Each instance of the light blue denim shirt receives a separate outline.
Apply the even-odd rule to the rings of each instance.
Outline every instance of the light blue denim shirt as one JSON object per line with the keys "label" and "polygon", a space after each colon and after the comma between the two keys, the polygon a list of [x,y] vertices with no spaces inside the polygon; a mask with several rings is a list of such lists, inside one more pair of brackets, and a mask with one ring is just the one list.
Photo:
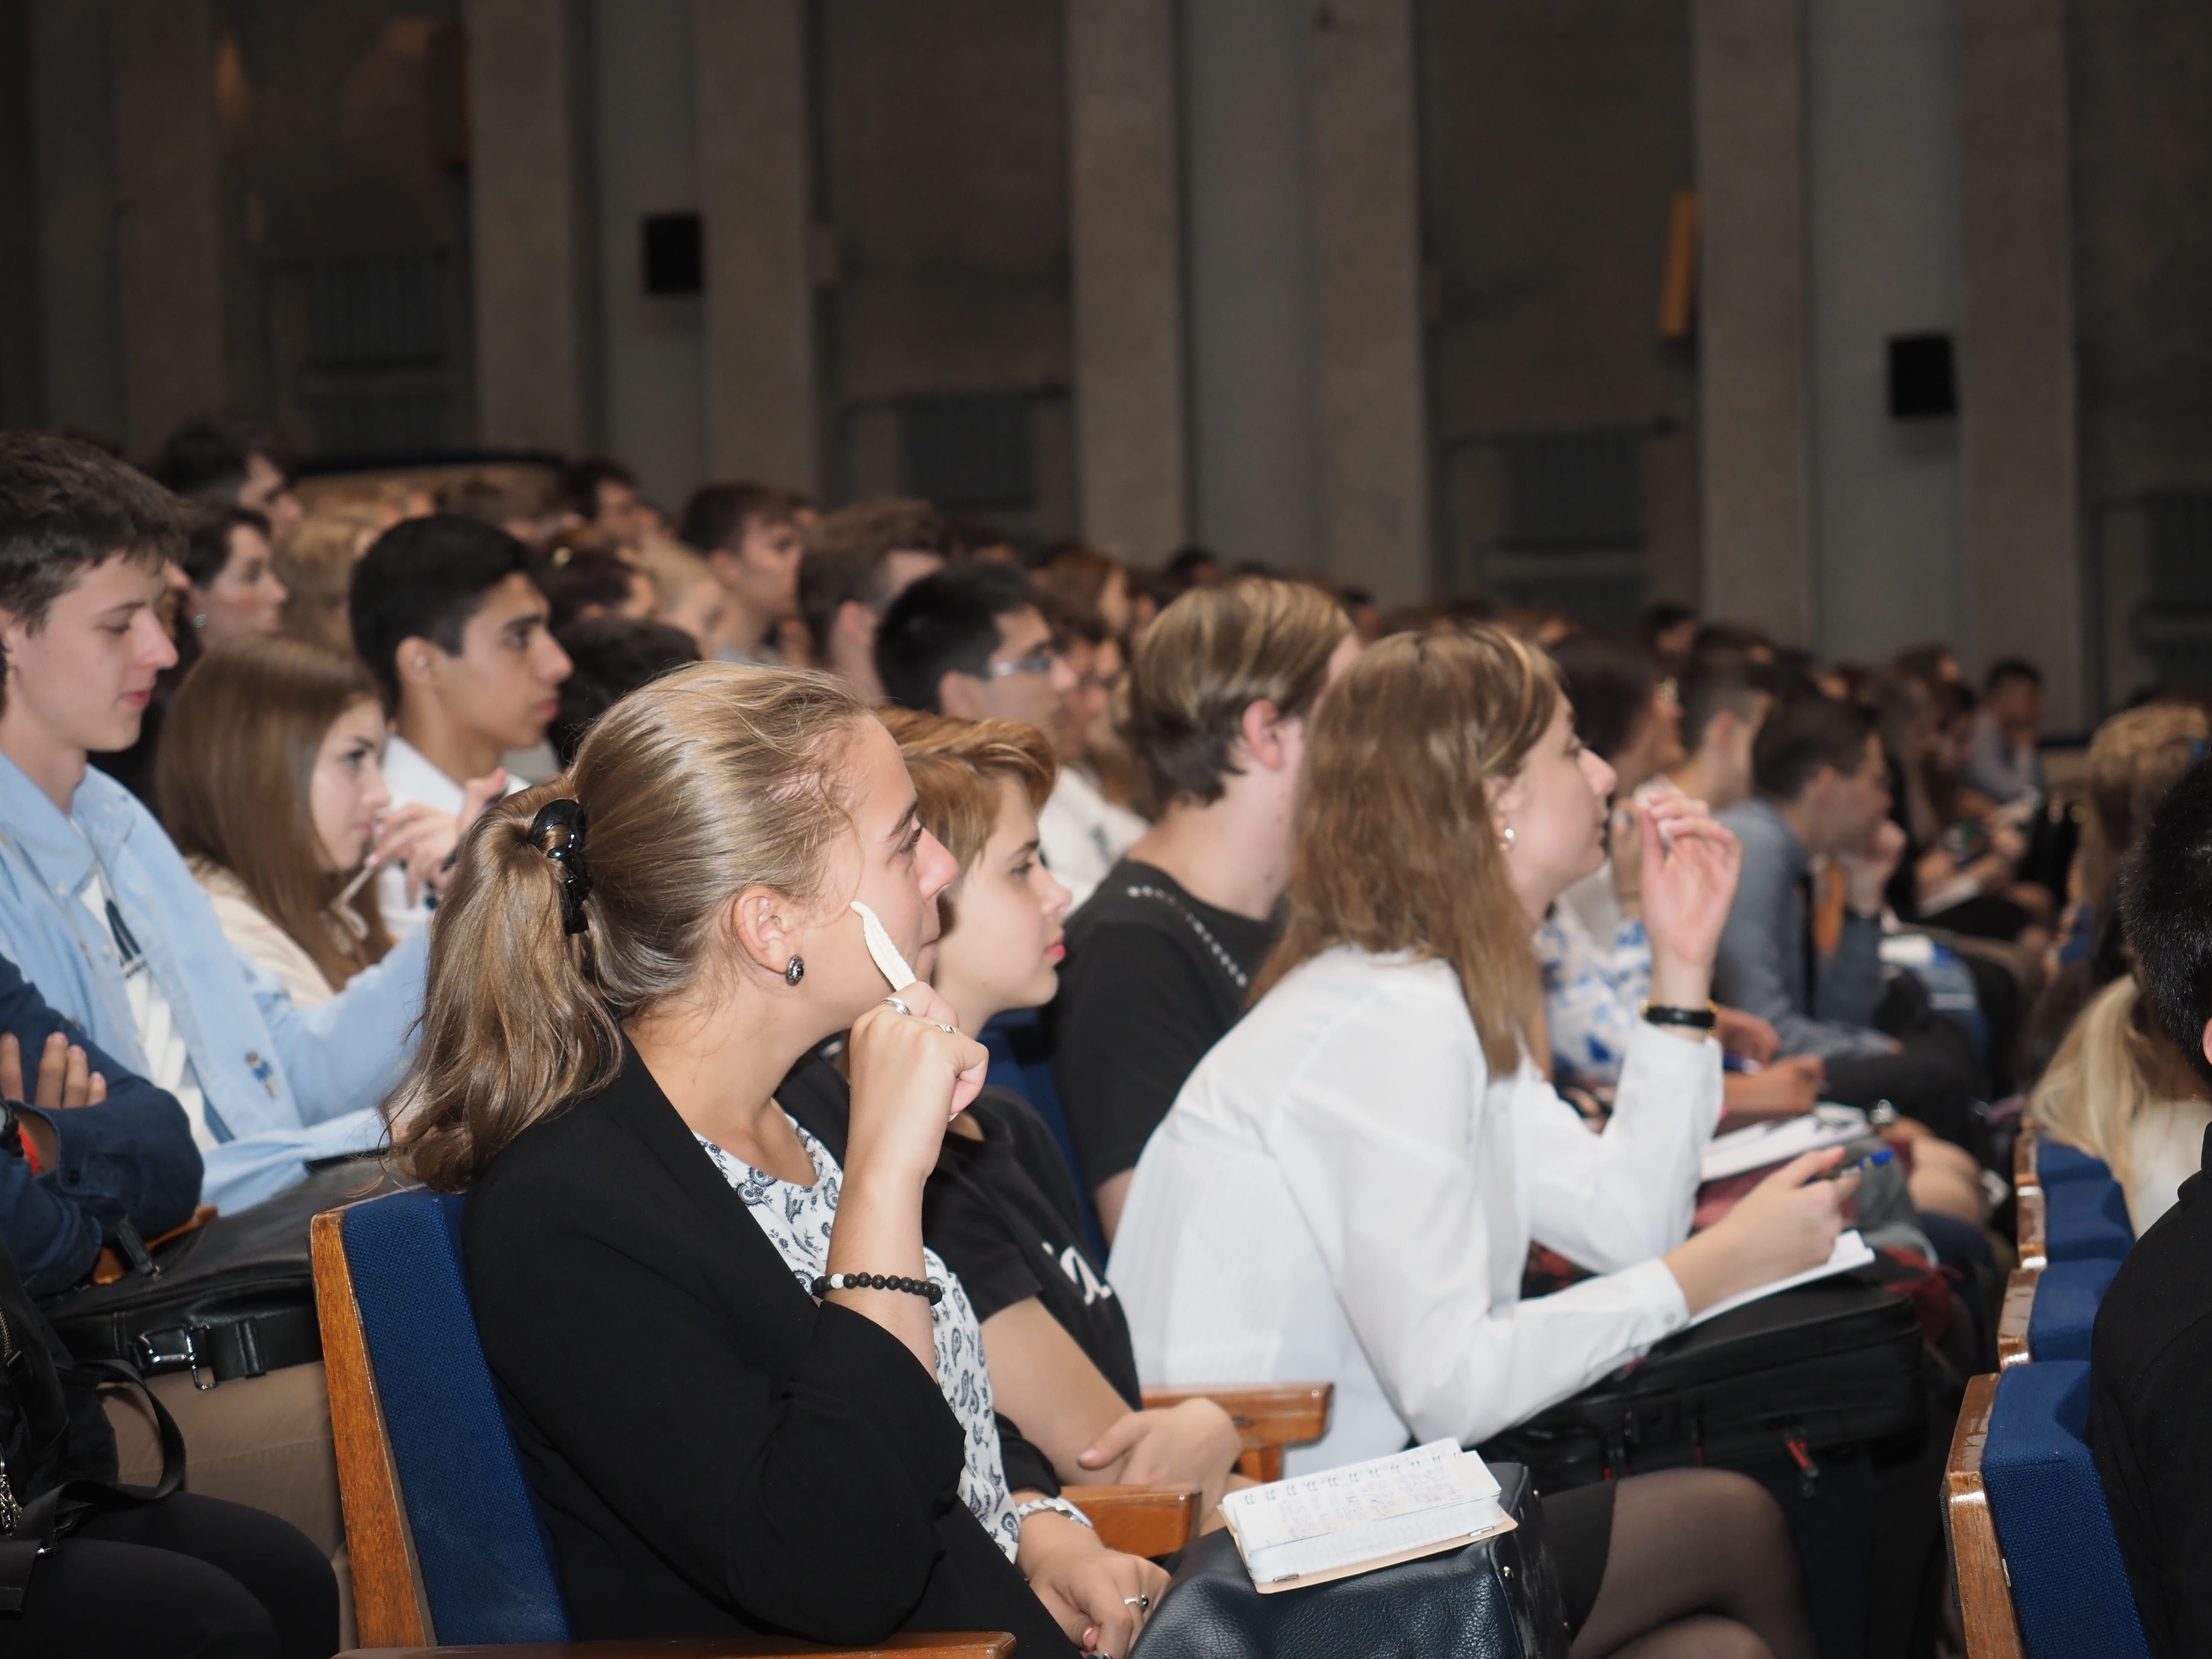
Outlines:
{"label": "light blue denim shirt", "polygon": [[373,1148],[383,1133],[376,1107],[397,1084],[411,1056],[424,992],[427,940],[420,933],[320,1006],[299,1009],[275,979],[231,948],[207,899],[160,824],[124,787],[96,769],[88,770],[65,817],[18,766],[0,754],[0,953],[13,960],[46,999],[120,1063],[143,1073],[148,1069],[112,939],[82,900],[98,864],[182,1035],[204,1096],[209,1128],[218,1144],[206,1152],[203,1200],[231,1212],[270,1196],[304,1177],[303,1162]]}

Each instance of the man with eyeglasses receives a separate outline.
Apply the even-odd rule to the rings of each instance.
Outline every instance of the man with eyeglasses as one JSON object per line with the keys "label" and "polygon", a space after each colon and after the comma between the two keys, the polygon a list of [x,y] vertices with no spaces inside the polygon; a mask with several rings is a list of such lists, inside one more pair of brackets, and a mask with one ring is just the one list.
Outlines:
{"label": "man with eyeglasses", "polygon": [[1059,651],[1025,573],[996,562],[977,562],[948,568],[911,584],[884,615],[875,641],[875,665],[890,700],[904,706],[969,720],[992,718],[1017,721],[1039,728],[1059,748],[1071,719],[1077,675]]}

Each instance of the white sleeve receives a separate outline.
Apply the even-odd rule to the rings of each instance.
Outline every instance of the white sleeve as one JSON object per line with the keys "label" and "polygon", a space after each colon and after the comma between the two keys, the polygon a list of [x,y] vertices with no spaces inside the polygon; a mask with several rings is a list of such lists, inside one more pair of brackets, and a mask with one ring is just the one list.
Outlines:
{"label": "white sleeve", "polygon": [[1630,1041],[1611,1119],[1602,1134],[1591,1134],[1579,1115],[1530,1072],[1522,1073],[1516,1115],[1521,1139],[1522,1193],[1533,1237],[1583,1267],[1604,1273],[1662,1255],[1687,1238],[1695,1206],[1701,1158],[1722,1110],[1721,1050],[1717,1042],[1690,1042],[1639,1020]]}
{"label": "white sleeve", "polygon": [[1463,1007],[1386,984],[1338,1017],[1268,1120],[1265,1135],[1365,1355],[1394,1407],[1419,1438],[1480,1439],[1577,1391],[1686,1322],[1688,1310],[1672,1273],[1656,1260],[1531,1302],[1516,1300],[1522,1261],[1494,1261],[1489,1202],[1510,1197],[1516,1154],[1511,1130],[1471,1134],[1489,1079]]}

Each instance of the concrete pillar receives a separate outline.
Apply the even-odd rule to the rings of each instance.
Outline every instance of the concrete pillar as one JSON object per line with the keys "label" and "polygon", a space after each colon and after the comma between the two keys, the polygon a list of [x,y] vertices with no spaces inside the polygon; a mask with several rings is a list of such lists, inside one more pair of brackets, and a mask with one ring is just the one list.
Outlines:
{"label": "concrete pillar", "polygon": [[2067,80],[2064,0],[1962,0],[1960,103],[1960,202],[1965,276],[1960,351],[1969,654],[1978,667],[2008,653],[2027,656],[2043,668],[2053,725],[2084,724],[2102,712],[2082,678]]}
{"label": "concrete pillar", "polygon": [[112,12],[118,309],[120,319],[125,449],[134,458],[150,453],[180,418],[226,403],[219,139],[215,98],[216,35],[212,0],[118,0]]}
{"label": "concrete pillar", "polygon": [[705,398],[709,476],[760,479],[812,492],[821,489],[821,447],[808,109],[809,58],[803,0],[703,0],[696,7],[700,198],[704,237]]}
{"label": "concrete pillar", "polygon": [[120,442],[125,435],[123,360],[118,291],[114,91],[108,10],[76,0],[35,0],[31,15],[31,88],[35,148],[38,313],[41,421],[47,425],[94,434]]}
{"label": "concrete pillar", "polygon": [[1961,641],[1966,632],[1958,420],[1953,416],[1893,416],[1888,404],[1888,342],[1901,337],[1958,334],[1960,312],[1957,39],[1954,0],[1808,0],[1808,63],[1814,441],[1820,651],[1830,657],[1877,662],[1924,640]]}
{"label": "concrete pillar", "polygon": [[1283,568],[1311,568],[1316,562],[1312,204],[1309,155],[1314,129],[1309,90],[1311,24],[1307,8],[1275,0],[1206,0],[1181,7],[1194,530],[1196,539],[1229,561],[1258,560]]}
{"label": "concrete pillar", "polygon": [[579,147],[583,139],[574,82],[583,48],[574,13],[566,0],[465,0],[471,133],[471,216],[478,436],[488,445],[577,451],[591,441],[586,398],[585,203],[580,186]]}
{"label": "concrete pillar", "polygon": [[675,512],[706,476],[702,301],[698,295],[647,295],[643,285],[643,221],[651,215],[697,211],[699,147],[695,99],[696,9],[692,0],[595,0],[596,143],[606,449],[634,466],[647,495]]}
{"label": "concrete pillar", "polygon": [[1422,254],[1412,0],[1335,0],[1316,15],[1311,62],[1316,406],[1322,568],[1337,580],[1369,588],[1385,606],[1419,601],[1431,591],[1428,441],[1421,286]]}
{"label": "concrete pillar", "polygon": [[1695,142],[1702,237],[1698,331],[1704,605],[1710,612],[1759,623],[1790,643],[1809,644],[1814,637],[1812,482],[1808,449],[1804,70],[1799,0],[1693,0]]}
{"label": "concrete pillar", "polygon": [[1155,565],[1188,538],[1182,205],[1175,0],[1066,0],[1074,405],[1079,520],[1085,538],[1139,565]]}

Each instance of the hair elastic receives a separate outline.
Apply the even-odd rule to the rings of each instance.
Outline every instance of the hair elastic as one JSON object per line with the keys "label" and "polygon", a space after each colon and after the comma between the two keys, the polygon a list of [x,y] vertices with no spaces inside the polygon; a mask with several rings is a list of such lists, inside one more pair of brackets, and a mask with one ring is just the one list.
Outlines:
{"label": "hair elastic", "polygon": [[561,877],[562,915],[565,931],[572,934],[586,931],[587,921],[581,907],[592,890],[592,879],[582,854],[588,817],[579,801],[563,797],[547,802],[533,817],[527,833],[528,840],[558,866]]}

